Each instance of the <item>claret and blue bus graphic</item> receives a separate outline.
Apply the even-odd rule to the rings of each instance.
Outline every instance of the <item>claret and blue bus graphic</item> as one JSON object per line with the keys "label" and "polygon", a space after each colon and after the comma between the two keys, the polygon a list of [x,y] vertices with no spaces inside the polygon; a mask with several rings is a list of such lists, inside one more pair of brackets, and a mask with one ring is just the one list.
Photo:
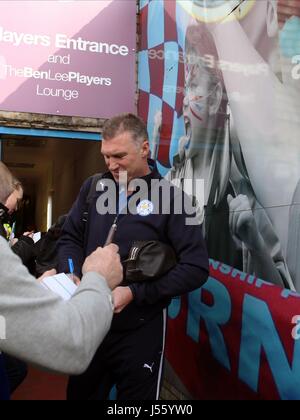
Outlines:
{"label": "claret and blue bus graphic", "polygon": [[[140,5],[142,29],[139,59],[139,112],[148,125],[151,141],[152,153],[162,174],[193,197],[194,202],[202,203],[203,221],[202,226],[210,257],[210,278],[202,288],[185,297],[174,299],[170,308],[169,333],[167,343],[168,379],[177,385],[183,395],[193,398],[299,399],[300,366],[299,362],[300,266],[300,165],[299,161],[300,99],[300,1],[273,0],[216,1],[202,0],[153,1],[141,0]],[[185,179],[204,180],[204,192],[198,200],[196,187],[185,188]]]}

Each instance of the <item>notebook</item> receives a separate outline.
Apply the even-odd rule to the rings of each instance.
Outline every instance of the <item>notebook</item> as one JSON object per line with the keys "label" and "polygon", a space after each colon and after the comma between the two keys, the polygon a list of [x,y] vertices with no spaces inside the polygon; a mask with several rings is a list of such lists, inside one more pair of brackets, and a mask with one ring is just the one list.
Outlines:
{"label": "notebook", "polygon": [[64,273],[62,273],[49,277],[44,278],[41,282],[41,285],[46,289],[50,290],[60,296],[64,301],[68,301],[72,297],[75,292],[77,288],[77,287],[69,277]]}

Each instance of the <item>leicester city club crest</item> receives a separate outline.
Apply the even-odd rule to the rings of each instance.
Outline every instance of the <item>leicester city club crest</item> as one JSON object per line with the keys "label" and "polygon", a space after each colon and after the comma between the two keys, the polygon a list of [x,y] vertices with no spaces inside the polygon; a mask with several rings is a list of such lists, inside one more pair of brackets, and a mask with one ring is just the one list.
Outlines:
{"label": "leicester city club crest", "polygon": [[141,216],[147,216],[153,213],[154,207],[153,203],[151,201],[147,200],[143,200],[138,204],[137,209],[137,213]]}

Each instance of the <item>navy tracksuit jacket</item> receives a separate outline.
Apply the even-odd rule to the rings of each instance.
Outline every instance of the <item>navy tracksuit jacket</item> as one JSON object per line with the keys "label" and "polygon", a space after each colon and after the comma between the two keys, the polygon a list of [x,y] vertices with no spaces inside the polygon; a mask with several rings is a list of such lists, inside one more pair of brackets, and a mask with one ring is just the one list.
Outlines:
{"label": "navy tracksuit jacket", "polygon": [[[175,297],[198,288],[205,282],[208,276],[208,256],[200,225],[192,226],[186,225],[187,214],[174,214],[174,198],[179,196],[183,199],[184,193],[172,185],[171,190],[171,214],[150,214],[146,216],[128,214],[119,216],[118,227],[113,240],[120,248],[121,261],[127,259],[133,242],[137,240],[159,240],[172,246],[178,256],[178,264],[164,276],[152,282],[142,283],[137,283],[130,285],[135,299],[120,313],[114,316],[112,330],[125,330],[137,328],[140,323],[151,319],[169,304],[171,298]],[[76,274],[81,278],[81,268],[86,256],[90,255],[97,247],[103,246],[116,214],[98,215],[96,208],[96,200],[103,192],[96,192],[93,202],[89,207],[88,222],[83,222],[83,214],[87,208],[86,199],[92,183],[91,177],[82,186],[80,193],[69,214],[63,229],[58,247],[59,257],[59,271],[68,273],[68,258],[73,259]],[[151,173],[143,178],[150,185],[152,180],[158,181],[162,179],[152,160],[153,167]],[[114,179],[110,173],[105,173],[101,179]],[[166,199],[161,192],[161,200]]]}

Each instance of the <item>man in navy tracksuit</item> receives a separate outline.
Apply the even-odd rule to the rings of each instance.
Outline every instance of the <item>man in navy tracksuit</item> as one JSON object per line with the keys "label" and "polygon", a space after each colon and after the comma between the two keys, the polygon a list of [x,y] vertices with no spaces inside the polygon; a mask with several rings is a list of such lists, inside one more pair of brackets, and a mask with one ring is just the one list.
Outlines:
{"label": "man in navy tracksuit", "polygon": [[[126,283],[126,278],[121,286],[116,288],[113,293],[115,314],[110,331],[98,350],[88,370],[80,377],[71,377],[68,386],[68,399],[107,398],[107,394],[112,384],[116,384],[118,399],[147,400],[158,399],[161,382],[166,324],[166,310],[171,298],[191,291],[201,286],[208,278],[208,258],[200,224],[186,222],[194,215],[184,208],[182,214],[177,214],[175,200],[187,199],[183,192],[165,181],[171,192],[169,199],[159,188],[158,203],[151,201],[151,194],[161,180],[154,163],[148,159],[149,149],[148,135],[144,123],[137,117],[131,114],[125,114],[113,118],[105,124],[103,132],[102,151],[109,171],[101,177],[87,210],[87,201],[93,182],[91,177],[82,186],[80,193],[67,218],[59,244],[59,270],[68,272],[68,259],[73,258],[75,276],[81,278],[81,269],[84,259],[99,246],[104,246],[111,227],[115,221],[117,211],[110,211],[106,214],[99,210],[99,198],[103,198],[102,194],[109,194],[105,188],[100,189],[108,180],[116,187],[111,194],[119,197],[120,172],[126,172],[129,185],[127,193],[128,207],[137,211],[119,215],[117,219],[117,228],[113,240],[119,247],[122,261],[127,259],[133,242],[139,240],[156,240],[171,245],[176,253],[178,262],[169,272],[151,282]],[[130,203],[139,191],[129,188],[132,180],[145,181],[148,188],[147,196],[139,197],[133,207]]]}

